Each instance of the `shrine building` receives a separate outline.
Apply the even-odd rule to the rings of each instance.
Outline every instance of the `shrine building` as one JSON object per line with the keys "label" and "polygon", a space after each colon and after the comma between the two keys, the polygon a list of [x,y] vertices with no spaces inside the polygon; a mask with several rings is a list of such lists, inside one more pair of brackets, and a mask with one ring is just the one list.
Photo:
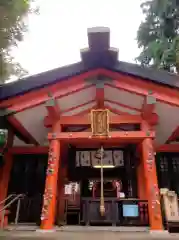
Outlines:
{"label": "shrine building", "polygon": [[[175,216],[175,222],[179,221],[178,209],[179,181],[179,121],[179,79],[177,75],[168,73],[164,71],[147,68],[134,64],[120,61],[120,54],[118,59],[118,50],[110,45],[110,30],[104,27],[88,29],[88,47],[80,51],[81,61],[77,63],[55,69],[25,78],[16,82],[5,84],[0,88],[0,153],[0,227],[5,228],[11,224],[34,224],[43,230],[52,230],[56,224],[60,227],[66,225],[139,226],[148,227],[153,231],[161,231],[166,229],[167,214]],[[161,192],[168,192],[175,202],[168,211],[163,206]]]}

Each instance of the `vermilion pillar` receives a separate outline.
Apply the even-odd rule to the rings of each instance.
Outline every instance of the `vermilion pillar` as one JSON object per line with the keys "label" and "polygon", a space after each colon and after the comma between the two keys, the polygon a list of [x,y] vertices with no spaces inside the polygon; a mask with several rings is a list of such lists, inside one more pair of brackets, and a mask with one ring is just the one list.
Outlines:
{"label": "vermilion pillar", "polygon": [[[147,138],[143,140],[141,148],[142,152],[142,159],[144,168],[144,172],[146,181],[146,195],[148,202],[149,219],[150,225],[151,230],[163,230],[162,217],[161,213],[160,198],[158,184],[156,169],[155,160],[155,156],[153,147],[153,143],[152,139],[148,138]],[[150,135],[150,127],[145,120],[142,124],[142,130],[144,130],[148,136],[149,133]]]}
{"label": "vermilion pillar", "polygon": [[[58,171],[60,163],[60,141],[56,139],[50,141],[49,148],[48,164],[47,171],[45,188],[44,195],[42,212],[41,217],[41,229],[46,230],[52,230],[54,225],[56,210],[57,187],[58,175]],[[61,127],[57,122],[52,128],[52,132],[55,136],[56,133],[61,131]]]}
{"label": "vermilion pillar", "polygon": [[[0,181],[0,201],[5,200],[3,199],[7,198],[10,175],[13,162],[13,156],[9,151],[8,153],[8,148],[13,146],[14,134],[12,130],[10,129],[9,128],[8,133],[7,146],[6,144],[7,149],[4,155],[4,165],[1,170]],[[4,224],[5,227],[8,223],[8,217],[9,216],[5,215]],[[0,209],[3,208],[3,204],[1,204]],[[1,213],[0,215],[0,222],[1,220]]]}

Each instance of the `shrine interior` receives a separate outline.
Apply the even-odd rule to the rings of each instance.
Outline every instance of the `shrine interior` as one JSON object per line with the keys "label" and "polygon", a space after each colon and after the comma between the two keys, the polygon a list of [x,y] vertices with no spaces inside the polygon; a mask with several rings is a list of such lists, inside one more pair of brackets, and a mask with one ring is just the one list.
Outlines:
{"label": "shrine interior", "polygon": [[[21,203],[19,222],[25,222],[40,223],[40,215],[45,184],[45,180],[48,155],[37,155],[31,154],[29,155],[14,155],[14,158],[8,190],[8,194],[25,194],[25,197]],[[67,167],[67,171],[66,191],[64,198],[68,199],[68,202],[75,207],[80,207],[80,214],[83,214],[81,204],[83,199],[92,199],[90,200],[100,199],[100,187],[101,177],[99,159],[96,158],[96,163],[92,162],[91,155],[92,153],[97,154],[99,149],[80,149],[70,145],[68,149],[68,157],[62,163],[62,167]],[[136,167],[137,159],[135,155],[135,146],[129,145],[122,148],[105,148],[104,152],[108,155],[106,159],[107,163],[107,168],[104,167],[104,198],[117,198],[116,186],[114,186],[114,181],[120,181],[121,187],[120,191],[124,193],[125,198],[137,198],[137,190]],[[11,208],[11,212],[9,218],[9,222],[15,218],[17,203],[14,203]],[[67,224],[80,224],[75,219],[74,214],[70,214],[67,218]],[[73,183],[77,183],[78,189],[74,192],[69,192],[68,187],[73,185]],[[116,160],[111,156],[115,154]],[[96,188],[95,193],[94,192],[94,187]],[[94,166],[96,164],[99,166]]]}
{"label": "shrine interior", "polygon": [[[64,193],[63,198],[65,202],[63,209],[63,215],[57,211],[56,224],[73,224],[108,225],[112,224],[113,217],[108,221],[101,221],[99,215],[99,209],[101,194],[101,183],[100,160],[98,156],[99,148],[79,148],[73,145],[69,145],[67,159],[63,159],[62,168],[67,168],[64,186]],[[8,190],[8,194],[26,194],[21,203],[19,218],[19,222],[24,223],[35,223],[39,225],[44,191],[48,154],[40,155],[29,154],[31,155],[14,155],[14,158]],[[109,204],[108,209],[112,201],[116,199],[131,200],[133,204],[139,198],[138,191],[137,170],[140,160],[136,153],[136,149],[137,145],[130,144],[119,147],[104,148],[103,171],[103,180],[104,198],[105,204]],[[159,187],[162,188],[167,187],[179,193],[179,166],[178,155],[164,154],[158,154],[156,157],[156,163],[158,175]],[[13,203],[11,207],[9,218],[9,222],[13,221],[16,213],[17,203]],[[90,208],[91,204],[93,209],[92,216],[96,221],[90,221],[86,208]],[[57,207],[61,204],[62,196],[58,196]],[[117,189],[116,182],[119,186],[119,193]]]}

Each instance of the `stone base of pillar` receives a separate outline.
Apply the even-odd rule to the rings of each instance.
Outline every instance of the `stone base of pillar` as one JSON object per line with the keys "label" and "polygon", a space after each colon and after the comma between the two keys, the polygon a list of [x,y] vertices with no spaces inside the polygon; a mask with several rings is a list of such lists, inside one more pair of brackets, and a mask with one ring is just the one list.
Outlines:
{"label": "stone base of pillar", "polygon": [[161,238],[161,235],[167,235],[168,237],[169,232],[166,230],[150,230],[150,234],[152,234],[154,236],[160,236]]}
{"label": "stone base of pillar", "polygon": [[43,229],[37,229],[36,232],[41,233],[52,233],[56,232],[56,229],[54,228],[52,229],[47,230]]}

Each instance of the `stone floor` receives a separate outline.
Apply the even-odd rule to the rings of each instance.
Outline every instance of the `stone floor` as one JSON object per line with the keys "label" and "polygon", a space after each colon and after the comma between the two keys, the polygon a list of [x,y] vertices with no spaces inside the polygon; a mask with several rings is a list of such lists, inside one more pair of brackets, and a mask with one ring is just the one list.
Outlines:
{"label": "stone floor", "polygon": [[15,239],[22,240],[35,240],[33,239],[40,240],[46,239],[49,240],[55,240],[59,239],[68,240],[124,240],[130,240],[137,239],[135,240],[146,239],[144,240],[153,239],[162,240],[167,239],[165,240],[174,239],[179,239],[179,234],[164,234],[158,233],[154,235],[154,234],[143,232],[113,232],[109,231],[79,232],[60,232],[60,231],[52,233],[44,233],[25,231],[27,232],[16,231],[12,231],[10,232],[0,232],[0,239],[3,240],[17,240]]}
{"label": "stone floor", "polygon": [[158,233],[150,233],[148,228],[136,227],[101,227],[79,226],[72,226],[56,227],[54,232],[39,232],[37,226],[24,225],[20,225],[16,226],[10,225],[8,231],[0,231],[0,240],[17,240],[15,239],[22,240],[41,240],[45,239],[50,240],[55,240],[59,239],[68,240],[124,240],[122,239],[129,240],[134,239],[138,240],[143,239],[147,240],[152,239],[164,240],[165,239],[179,239],[179,234],[169,234],[168,232]]}

